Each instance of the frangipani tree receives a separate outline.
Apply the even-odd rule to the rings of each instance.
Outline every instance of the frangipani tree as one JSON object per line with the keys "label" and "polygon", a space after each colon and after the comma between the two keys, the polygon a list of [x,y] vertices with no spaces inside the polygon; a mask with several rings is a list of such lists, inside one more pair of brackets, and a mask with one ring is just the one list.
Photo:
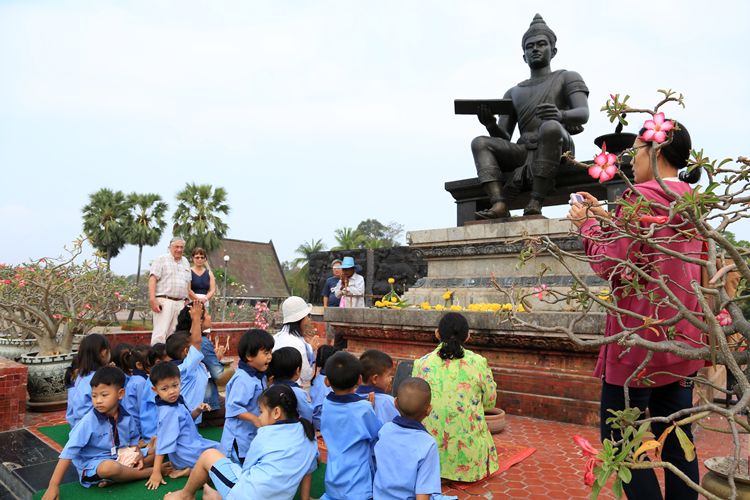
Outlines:
{"label": "frangipani tree", "polygon": [[[669,201],[662,204],[648,199],[621,173],[620,166],[637,152],[630,149],[618,157],[602,149],[592,165],[575,162],[603,183],[619,175],[626,182],[630,194],[616,202],[618,209],[611,213],[590,205],[587,216],[595,218],[601,229],[595,236],[583,236],[597,245],[614,245],[624,240],[632,243],[633,251],[621,258],[606,256],[613,273],[618,273],[610,294],[603,294],[599,288],[591,289],[575,270],[574,261],[584,261],[596,265],[602,261],[560,248],[548,237],[529,242],[523,258],[546,252],[556,257],[575,279],[575,285],[567,294],[548,290],[546,300],[576,302],[580,311],[568,324],[551,327],[533,326],[541,331],[564,333],[578,346],[593,347],[615,344],[624,349],[643,349],[647,352],[641,364],[631,373],[624,386],[626,410],[612,412],[611,422],[622,431],[622,440],[605,439],[601,450],[577,439],[588,459],[585,480],[592,488],[594,498],[611,478],[614,492],[618,497],[636,469],[667,468],[708,498],[719,498],[690,480],[670,463],[660,459],[660,452],[668,435],[677,438],[688,462],[696,459],[695,449],[683,430],[685,426],[702,425],[709,416],[720,417],[726,424],[723,430],[714,423],[710,429],[725,432],[734,444],[734,455],[728,459],[729,483],[734,492],[734,479],[740,460],[740,435],[750,433],[750,426],[743,412],[750,406],[750,357],[746,347],[750,338],[750,324],[740,308],[750,297],[746,290],[750,277],[750,250],[736,246],[729,232],[737,222],[750,218],[750,162],[747,158],[712,160],[701,150],[692,150],[687,170],[702,169],[702,181],[693,189],[680,195],[659,174],[656,161],[660,150],[670,144],[678,123],[666,119],[662,109],[667,103],[684,106],[683,96],[667,90],[661,90],[663,97],[654,108],[635,108],[628,104],[629,96],[612,95],[602,109],[612,121],[617,120],[624,124],[635,115],[646,115],[642,140],[650,141],[649,158],[654,177]],[[669,353],[687,360],[700,360],[724,367],[738,381],[729,391],[712,383],[702,373],[688,379],[698,387],[737,394],[738,402],[727,408],[702,395],[697,405],[663,417],[648,417],[630,405],[629,388],[636,380],[645,387],[661,374],[653,372],[649,362],[659,353]],[[703,278],[691,280],[688,293],[697,298],[699,308],[688,309],[679,299],[674,289],[674,280],[647,267],[660,259],[677,259],[680,263],[701,266]],[[621,332],[603,339],[585,340],[575,334],[575,325],[594,308],[603,308]],[[654,306],[674,309],[674,316],[666,318],[644,316],[620,306],[620,301],[633,296],[649,300]],[[685,341],[676,325],[682,321],[703,332],[703,339],[698,345]],[[701,242],[703,251],[696,254],[675,253],[671,245],[678,239]],[[660,435],[653,435],[651,425],[656,422],[664,423],[666,428]],[[518,314],[513,321],[525,324],[523,316]]]}
{"label": "frangipani tree", "polygon": [[4,265],[0,270],[0,319],[13,335],[24,338],[34,337],[38,342],[40,356],[70,352],[75,334],[86,334],[101,320],[108,319],[120,309],[132,291],[124,279],[117,278],[108,270],[105,261],[98,259],[94,261],[80,259],[83,240],[76,240],[66,256],[53,259],[43,258],[13,266]]}

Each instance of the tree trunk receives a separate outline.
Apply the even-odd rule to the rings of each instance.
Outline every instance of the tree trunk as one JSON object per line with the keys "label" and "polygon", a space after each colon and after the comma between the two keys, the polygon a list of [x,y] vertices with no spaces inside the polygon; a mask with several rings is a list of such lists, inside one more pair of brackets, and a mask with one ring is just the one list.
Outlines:
{"label": "tree trunk", "polygon": [[[136,289],[138,294],[140,293],[139,284],[141,272],[142,254],[143,245],[139,245],[138,263],[135,284]],[[131,307],[128,317],[127,321],[129,322],[133,320],[135,309],[135,307]]]}

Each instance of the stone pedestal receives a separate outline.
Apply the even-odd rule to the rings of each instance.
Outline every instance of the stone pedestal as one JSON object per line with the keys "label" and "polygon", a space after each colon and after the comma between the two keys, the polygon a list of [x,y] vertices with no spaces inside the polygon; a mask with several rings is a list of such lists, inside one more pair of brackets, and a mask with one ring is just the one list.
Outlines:
{"label": "stone pedestal", "polygon": [[[446,290],[454,291],[453,303],[465,307],[473,303],[511,303],[510,296],[527,295],[533,294],[534,288],[542,285],[567,293],[574,282],[570,272],[552,257],[543,253],[522,264],[519,257],[529,241],[539,241],[542,236],[549,237],[556,245],[565,250],[580,254],[584,251],[579,238],[572,230],[574,226],[567,220],[548,219],[543,217],[518,217],[502,222],[490,221],[449,228],[407,232],[407,242],[428,263],[427,276],[417,281],[404,296],[412,305],[427,302],[433,305],[444,304],[443,295]],[[584,278],[586,284],[598,290],[607,288],[608,284],[594,274],[587,263],[568,259],[567,263],[575,273]],[[541,302],[531,295],[527,301],[536,310],[560,310],[570,306],[564,303],[552,304]],[[500,292],[491,284],[490,277],[494,272],[496,281],[507,293]]]}
{"label": "stone pedestal", "polygon": [[[498,389],[497,406],[511,414],[589,425],[598,425],[600,381],[592,375],[596,359],[596,350],[580,348],[563,334],[542,332],[538,327],[513,324],[495,313],[483,312],[466,312],[471,336],[467,348],[485,357],[493,372]],[[326,308],[323,319],[338,333],[343,334],[348,342],[348,350],[358,355],[368,349],[377,349],[388,353],[397,360],[415,359],[434,350],[438,344],[433,334],[444,312],[412,309],[399,310]],[[550,312],[546,313],[522,313],[522,319],[531,325],[550,327],[568,323],[581,315],[573,313]],[[589,313],[576,325],[575,331],[582,339],[599,339],[604,329],[604,313]]]}

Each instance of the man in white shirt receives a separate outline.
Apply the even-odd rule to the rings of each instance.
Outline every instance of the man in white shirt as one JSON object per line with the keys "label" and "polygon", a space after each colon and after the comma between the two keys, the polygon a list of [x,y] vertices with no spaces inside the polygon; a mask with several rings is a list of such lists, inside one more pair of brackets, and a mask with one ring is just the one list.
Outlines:
{"label": "man in white shirt", "polygon": [[355,272],[355,261],[352,256],[347,256],[342,259],[341,268],[342,275],[340,280],[334,289],[335,296],[341,298],[339,307],[352,308],[366,307],[364,295],[365,293],[365,281],[363,277]]}
{"label": "man in white shirt", "polygon": [[153,313],[153,330],[151,340],[151,345],[165,342],[167,337],[173,333],[177,322],[178,315],[184,306],[187,299],[191,278],[191,269],[188,260],[183,256],[185,242],[182,238],[176,237],[170,241],[169,253],[159,256],[152,262],[149,279],[149,303]]}

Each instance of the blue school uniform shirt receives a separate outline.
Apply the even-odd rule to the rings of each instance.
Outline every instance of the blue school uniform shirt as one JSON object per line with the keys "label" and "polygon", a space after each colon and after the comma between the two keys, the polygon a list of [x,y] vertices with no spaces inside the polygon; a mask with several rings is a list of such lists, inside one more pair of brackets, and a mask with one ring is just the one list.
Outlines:
{"label": "blue school uniform shirt", "polygon": [[328,450],[328,461],[325,474],[325,495],[321,498],[332,500],[348,500],[371,499],[374,467],[372,460],[372,446],[377,439],[377,435],[382,425],[375,413],[370,402],[356,394],[337,395],[332,393],[326,396],[322,410],[321,432]]}
{"label": "blue school uniform shirt", "polygon": [[194,466],[202,452],[211,448],[219,449],[219,443],[204,438],[200,435],[182,396],[175,402],[170,404],[157,397],[156,402],[158,413],[158,421],[156,435],[156,455],[168,455],[170,461],[175,469],[182,469]]}
{"label": "blue school uniform shirt", "polygon": [[147,441],[156,434],[158,419],[158,412],[155,402],[156,394],[151,383],[148,378],[142,387],[139,416],[140,428],[141,436]]}
{"label": "blue school uniform shirt", "polygon": [[258,430],[252,422],[239,419],[238,415],[246,412],[250,412],[258,416],[260,412],[258,401],[261,394],[266,386],[266,378],[263,372],[259,372],[245,362],[240,360],[238,369],[226,385],[225,412],[225,420],[220,447],[227,457],[236,457],[240,459],[245,457],[248,449]]}
{"label": "blue school uniform shirt", "polygon": [[399,416],[383,426],[379,433],[379,439],[375,446],[377,469],[374,480],[373,491],[374,498],[378,500],[414,500],[417,494],[439,495],[441,491],[440,463],[437,445],[432,435],[428,433],[422,423]]}
{"label": "blue school uniform shirt", "polygon": [[60,455],[60,459],[70,459],[78,471],[80,484],[88,488],[92,483],[84,481],[84,477],[95,476],[98,465],[105,460],[117,460],[117,449],[123,447],[137,445],[139,438],[136,424],[131,415],[120,404],[117,421],[110,417],[97,411],[92,407],[77,423],[69,433],[68,440]]}
{"label": "blue school uniform shirt", "polygon": [[91,387],[90,382],[96,372],[92,371],[83,377],[79,376],[75,379],[73,387],[68,392],[68,405],[66,411],[66,421],[73,427],[78,423],[89,410],[93,409],[91,398]]}
{"label": "blue school uniform shirt", "polygon": [[[204,357],[201,351],[191,345],[185,358],[179,361],[171,361],[179,366],[181,382],[180,393],[191,412],[203,403],[208,383],[208,375],[206,369],[201,362]],[[202,415],[198,415],[195,420],[196,425],[202,421]]]}
{"label": "blue school uniform shirt", "polygon": [[297,382],[286,380],[274,380],[274,385],[279,384],[289,386],[293,391],[297,399],[297,410],[300,417],[304,418],[312,423],[313,413],[313,409],[309,394],[296,383]]}
{"label": "blue school uniform shirt", "polygon": [[326,396],[332,392],[332,388],[325,385],[325,378],[326,378],[324,370],[322,370],[313,380],[310,389],[310,394],[313,411],[312,421],[315,429],[320,431],[320,423],[322,411],[322,406]]}
{"label": "blue school uniform shirt", "polygon": [[374,392],[375,396],[374,410],[383,425],[384,424],[390,422],[396,417],[400,415],[395,406],[395,401],[393,397],[378,387],[369,385],[360,385],[355,392],[366,397],[369,393]]}
{"label": "blue school uniform shirt", "polygon": [[267,499],[292,500],[304,476],[313,473],[317,467],[318,450],[317,441],[308,439],[301,424],[297,421],[278,421],[275,424],[261,427],[251,444],[242,468],[242,473],[227,498],[232,499]]}
{"label": "blue school uniform shirt", "polygon": [[122,402],[123,407],[132,417],[135,421],[138,429],[139,435],[141,435],[140,422],[140,408],[144,385],[151,385],[146,379],[146,373],[140,370],[134,370],[133,375],[127,377],[125,389],[125,396]]}

